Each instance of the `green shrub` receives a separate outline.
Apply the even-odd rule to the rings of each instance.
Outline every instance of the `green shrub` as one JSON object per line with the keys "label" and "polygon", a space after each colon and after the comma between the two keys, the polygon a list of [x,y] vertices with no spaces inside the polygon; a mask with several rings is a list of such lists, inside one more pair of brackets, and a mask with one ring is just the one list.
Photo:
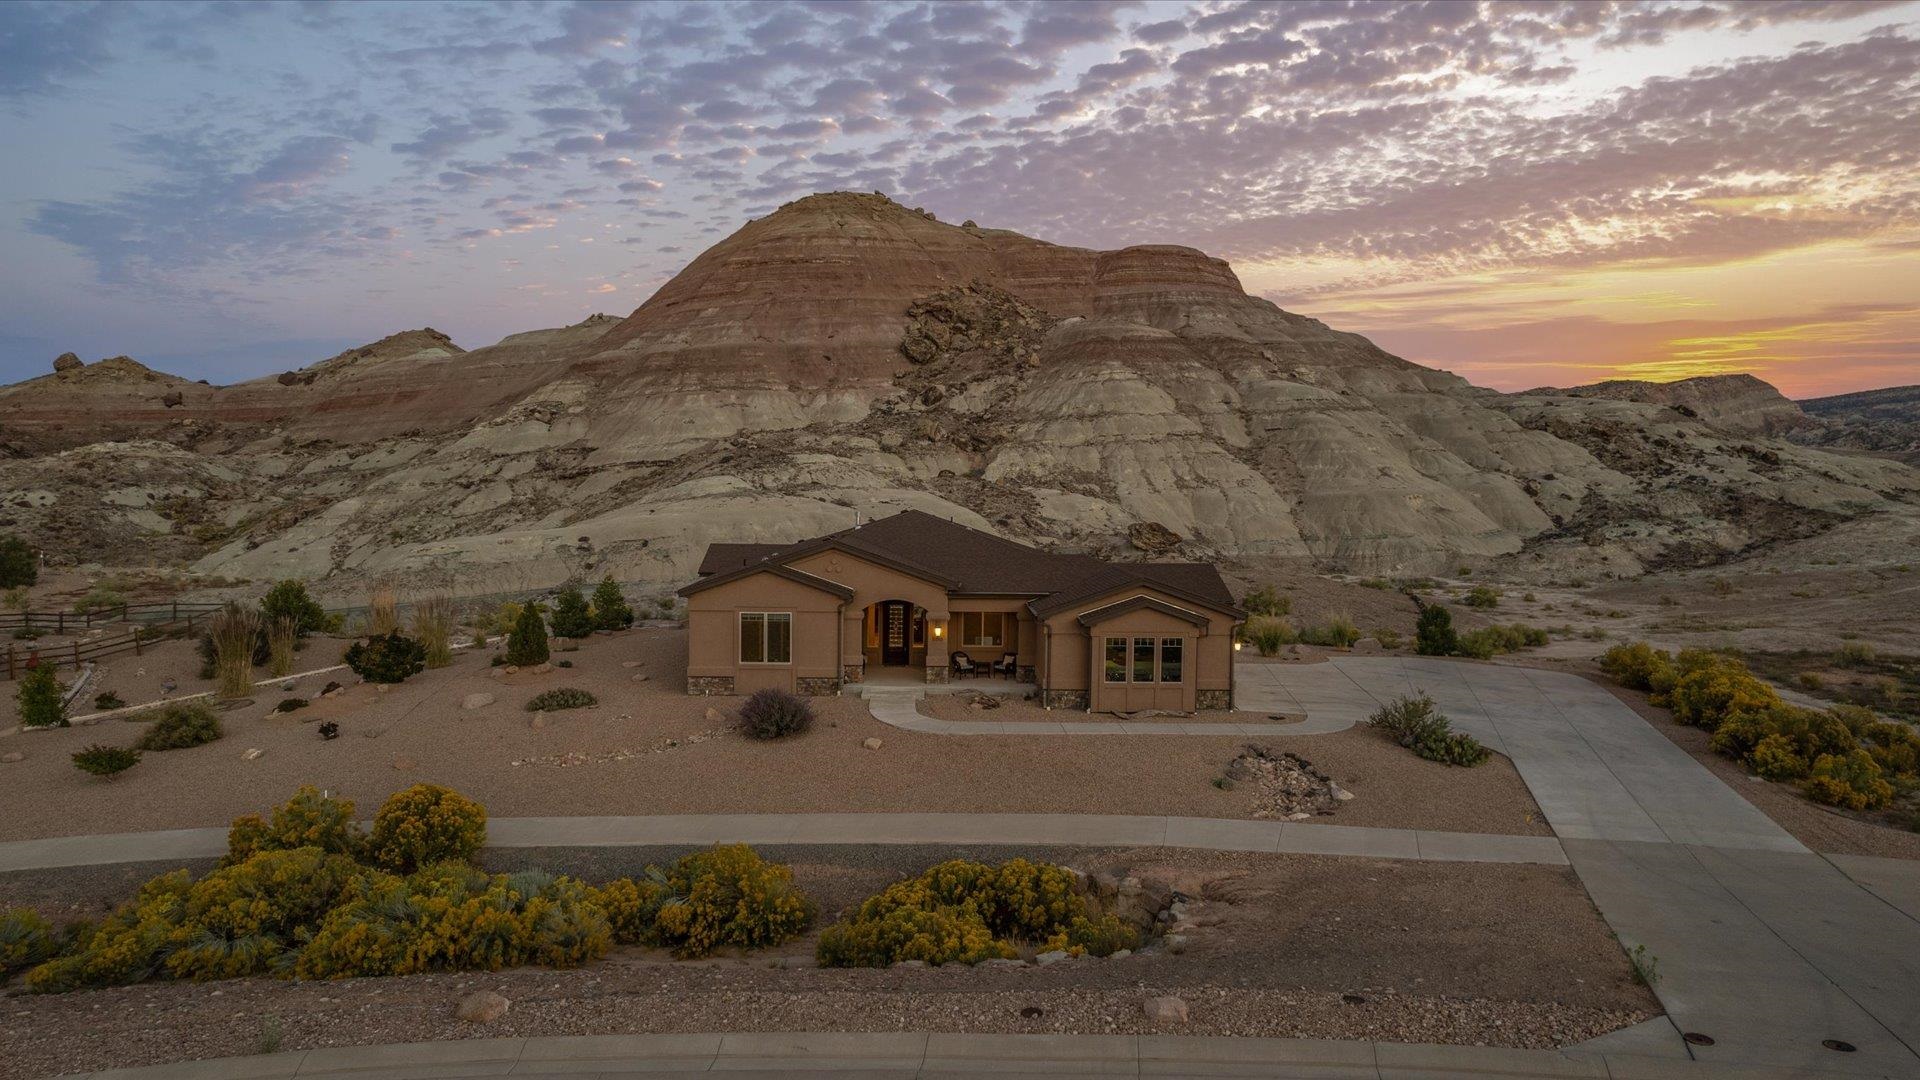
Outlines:
{"label": "green shrub", "polygon": [[750,695],[740,708],[740,721],[744,732],[752,738],[764,740],[779,738],[807,731],[813,721],[813,713],[806,699],[786,691],[773,688],[765,688]]}
{"label": "green shrub", "polygon": [[1242,599],[1242,606],[1250,616],[1282,617],[1291,613],[1291,598],[1281,595],[1270,583],[1248,594]]}
{"label": "green shrub", "polygon": [[114,691],[107,691],[94,695],[94,709],[101,711],[109,711],[125,707],[126,703]]}
{"label": "green shrub", "polygon": [[228,838],[228,852],[222,862],[223,866],[241,862],[262,851],[289,850],[308,847],[357,859],[362,855],[365,841],[355,819],[355,805],[351,800],[329,797],[312,785],[302,785],[288,802],[272,811],[268,820],[252,814],[236,818],[231,825]]}
{"label": "green shrub", "polygon": [[1444,606],[1437,604],[1428,604],[1421,607],[1416,630],[1416,652],[1421,655],[1442,656],[1454,655],[1458,651],[1459,641],[1452,624],[1451,614]]}
{"label": "green shrub", "polygon": [[346,652],[344,659],[348,667],[368,682],[379,684],[397,684],[425,669],[427,650],[421,643],[396,631],[354,643]]}
{"label": "green shrub", "polygon": [[1093,911],[1071,872],[1057,866],[1018,859],[996,866],[965,860],[942,863],[913,879],[897,882],[862,903],[849,918],[823,931],[816,957],[825,966],[884,966],[908,959],[934,964],[967,963],[1017,956],[1022,945],[1038,950],[1061,949],[1073,954],[1103,955],[1139,944],[1139,931],[1112,914]]}
{"label": "green shrub", "polygon": [[101,777],[111,781],[119,774],[136,765],[141,759],[141,752],[131,748],[95,744],[72,753],[71,757],[75,767],[92,775]]}
{"label": "green shrub", "polygon": [[1391,650],[1398,649],[1403,642],[1399,631],[1386,627],[1379,627],[1371,631],[1371,636],[1380,643],[1383,649]]}
{"label": "green shrub", "polygon": [[1815,801],[1857,810],[1879,809],[1892,801],[1893,788],[1883,777],[1882,771],[1866,750],[1855,750],[1845,755],[1823,755],[1815,760],[1803,785],[1806,794]]}
{"label": "green shrub", "polygon": [[1600,667],[1607,675],[1628,688],[1651,692],[1660,683],[1671,685],[1673,662],[1672,656],[1664,650],[1657,650],[1642,641],[1614,646],[1601,655]]}
{"label": "green shrub", "polygon": [[1361,633],[1350,617],[1344,614],[1336,614],[1329,617],[1327,623],[1306,627],[1300,633],[1300,640],[1305,643],[1324,647],[1349,648],[1361,637]]}
{"label": "green shrub", "polygon": [[1432,699],[1423,694],[1417,697],[1400,697],[1383,706],[1369,717],[1368,723],[1423,759],[1464,767],[1477,766],[1488,759],[1491,753],[1468,734],[1453,731],[1447,717],[1439,712]]}
{"label": "green shrub", "polygon": [[1836,652],[1836,661],[1843,666],[1855,668],[1862,668],[1871,666],[1876,657],[1875,650],[1868,644],[1861,642],[1844,642]]}
{"label": "green shrub", "polygon": [[1262,656],[1274,656],[1286,645],[1294,643],[1298,638],[1291,624],[1283,617],[1272,615],[1260,615],[1246,620],[1241,629],[1242,638],[1253,645]]}
{"label": "green shrub", "polygon": [[590,599],[593,629],[610,631],[624,629],[632,625],[635,617],[632,609],[612,575],[608,573],[596,587]]}
{"label": "green shrub", "polygon": [[1501,591],[1485,585],[1475,585],[1461,601],[1467,606],[1479,609],[1490,609],[1498,606],[1500,600],[1503,595]]}
{"label": "green shrub", "polygon": [[751,948],[778,944],[802,932],[816,914],[813,903],[793,887],[790,867],[767,863],[748,845],[721,845],[682,857],[664,874],[667,897],[656,914],[655,933],[658,942],[682,957],[702,957],[721,947]]}
{"label": "green shrub", "polygon": [[60,948],[60,936],[51,923],[30,908],[16,907],[0,912],[0,980],[52,958]]}
{"label": "green shrub", "polygon": [[1488,659],[1495,655],[1514,652],[1524,648],[1537,647],[1548,643],[1549,637],[1546,631],[1523,623],[1515,623],[1479,628],[1457,637],[1457,653],[1476,659]]}
{"label": "green shrub", "polygon": [[276,713],[289,713],[306,707],[310,704],[307,699],[295,697],[281,700],[271,710]]}
{"label": "green shrub", "polygon": [[[224,733],[218,714],[203,700],[171,702],[155,711],[150,724],[134,745],[144,751],[165,751],[199,746],[220,739]],[[137,719],[147,719],[145,714]]]}
{"label": "green shrub", "polygon": [[275,620],[283,618],[290,620],[298,639],[326,629],[329,624],[329,617],[324,608],[308,594],[304,582],[297,580],[284,580],[271,587],[259,603],[267,625],[272,625]]}
{"label": "green shrub", "polygon": [[552,620],[552,632],[556,637],[573,638],[582,638],[590,635],[593,628],[592,618],[586,598],[577,587],[569,586],[556,596]]}
{"label": "green shrub", "polygon": [[505,658],[507,664],[520,666],[532,666],[547,662],[550,656],[546,627],[538,604],[528,603],[517,612],[508,637]]}
{"label": "green shrub", "polygon": [[555,711],[589,707],[598,703],[593,694],[577,688],[555,688],[540,693],[528,702],[525,707],[529,711]]}
{"label": "green shrub", "polygon": [[37,584],[38,576],[38,558],[33,549],[23,540],[15,535],[0,536],[0,587],[9,589]]}
{"label": "green shrub", "polygon": [[455,791],[430,784],[419,784],[390,796],[376,814],[366,853],[374,864],[396,873],[408,873],[424,865],[444,861],[467,861],[485,843],[486,815],[484,808]]}
{"label": "green shrub", "polygon": [[63,690],[52,665],[44,662],[36,662],[30,664],[20,678],[16,692],[16,700],[21,726],[29,728],[67,727],[68,723]]}

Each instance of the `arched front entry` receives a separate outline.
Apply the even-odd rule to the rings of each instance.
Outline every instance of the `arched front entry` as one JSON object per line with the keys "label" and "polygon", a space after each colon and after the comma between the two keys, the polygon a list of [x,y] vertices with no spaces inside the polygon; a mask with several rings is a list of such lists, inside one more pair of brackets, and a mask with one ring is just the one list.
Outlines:
{"label": "arched front entry", "polygon": [[925,666],[928,625],[926,609],[901,598],[876,601],[865,609],[863,641],[866,664],[870,671],[876,668],[903,668],[920,669]]}

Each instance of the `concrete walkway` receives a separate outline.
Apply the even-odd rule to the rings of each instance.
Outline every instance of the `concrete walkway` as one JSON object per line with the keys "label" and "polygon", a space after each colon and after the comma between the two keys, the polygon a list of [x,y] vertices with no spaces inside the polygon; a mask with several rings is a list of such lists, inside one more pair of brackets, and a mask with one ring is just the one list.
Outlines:
{"label": "concrete walkway", "polygon": [[76,1074],[70,1080],[341,1080],[348,1078],[642,1076],[660,1078],[709,1076],[784,1078],[798,1075],[906,1078],[1023,1077],[1251,1077],[1398,1080],[1455,1077],[1557,1080],[1581,1076],[1601,1080],[1767,1080],[1785,1077],[1816,1078],[1834,1074],[1725,1065],[1618,1053],[1582,1056],[1563,1052],[1377,1042],[1147,1035],[993,1035],[894,1033],[746,1033],[495,1038],[361,1047],[341,1047]]}
{"label": "concrete walkway", "polygon": [[[1802,845],[1604,689],[1574,675],[1424,658],[1341,658],[1310,666],[1262,665],[1313,716],[1358,719],[1392,696],[1427,692],[1457,725],[1511,757],[1598,907],[1628,949],[1643,945],[1661,976],[1654,987],[1677,1030],[1711,1035],[1715,1043],[1685,1048],[1698,1059],[1920,1077],[1920,864],[1820,857]],[[1848,1054],[1823,1047],[1823,1040],[1841,1040],[1857,1048]]]}
{"label": "concrete walkway", "polygon": [[[683,846],[735,841],[759,845],[866,844],[920,844],[1119,847],[1160,846],[1248,852],[1341,855],[1433,861],[1513,862],[1566,865],[1560,842],[1551,836],[1512,836],[1269,821],[1156,816],[1037,814],[888,814],[826,813],[599,817],[495,818],[488,822],[488,848]],[[38,839],[0,844],[0,872],[79,866],[217,857],[225,852],[227,829],[205,828]]]}
{"label": "concrete walkway", "polygon": [[[1352,726],[1352,719],[1322,719],[1306,713],[1304,719],[1286,723],[1121,720],[1104,714],[1098,719],[1081,710],[1052,710],[1059,720],[1033,721],[953,721],[930,717],[920,712],[916,703],[925,691],[910,687],[876,687],[860,691],[873,717],[894,727],[921,733],[945,735],[1195,735],[1249,737],[1322,734]],[[1255,705],[1255,716],[1284,711],[1302,715],[1297,707],[1287,710]],[[1262,700],[1277,699],[1277,695],[1263,695]]]}

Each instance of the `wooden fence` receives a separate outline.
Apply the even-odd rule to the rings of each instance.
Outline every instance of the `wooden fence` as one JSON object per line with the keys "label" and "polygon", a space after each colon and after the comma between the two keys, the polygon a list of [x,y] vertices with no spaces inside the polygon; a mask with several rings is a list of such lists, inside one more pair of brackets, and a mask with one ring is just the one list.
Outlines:
{"label": "wooden fence", "polygon": [[24,627],[62,633],[97,625],[144,623],[125,634],[89,642],[76,641],[66,645],[39,647],[11,642],[6,643],[4,670],[5,679],[16,679],[30,661],[79,668],[87,662],[124,652],[143,653],[146,647],[180,633],[190,632],[196,623],[221,610],[223,604],[155,603],[151,604],[128,604],[86,612],[60,613],[14,612],[0,618],[0,627]]}

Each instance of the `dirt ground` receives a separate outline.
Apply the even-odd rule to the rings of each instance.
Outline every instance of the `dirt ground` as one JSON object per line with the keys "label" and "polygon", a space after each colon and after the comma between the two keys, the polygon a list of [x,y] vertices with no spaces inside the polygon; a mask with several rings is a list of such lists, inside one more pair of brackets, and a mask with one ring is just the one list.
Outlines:
{"label": "dirt ground", "polygon": [[[910,733],[875,721],[857,697],[814,699],[817,723],[803,736],[759,743],[736,734],[730,713],[740,699],[684,695],[685,631],[650,629],[590,638],[576,651],[553,654],[573,668],[495,678],[484,654],[459,653],[452,668],[422,673],[385,693],[358,683],[329,699],[316,696],[327,680],[351,681],[347,672],[307,677],[224,714],[227,737],[202,747],[151,754],[115,781],[101,781],[71,767],[69,754],[92,743],[131,744],[140,726],[125,719],[0,737],[0,753],[19,750],[26,760],[0,765],[10,808],[0,819],[0,840],[218,825],[283,802],[300,784],[311,783],[354,800],[367,815],[390,793],[423,780],[453,787],[480,801],[496,816],[773,812],[1052,812],[1248,818],[1258,794],[1247,784],[1226,791],[1212,784],[1245,743],[1227,736],[945,736]],[[1469,771],[1424,762],[1364,730],[1263,740],[1264,745],[1301,754],[1357,797],[1321,821],[1456,831],[1545,833],[1537,808],[1504,758]],[[600,699],[596,708],[535,715],[523,705],[541,690],[565,686],[586,689]],[[285,696],[313,699],[308,707],[285,715],[269,712]],[[495,703],[469,712],[461,702],[474,693],[492,694]],[[337,739],[320,739],[316,726],[327,719],[341,725]],[[869,736],[882,739],[880,750],[863,749]]]}
{"label": "dirt ground", "polygon": [[[10,996],[0,1012],[0,1076],[13,1077],[257,1052],[270,1032],[284,1049],[450,1038],[734,1030],[1132,1033],[1152,1031],[1141,1010],[1148,996],[1178,994],[1192,1010],[1181,1034],[1370,1039],[1544,1048],[1568,1045],[1659,1013],[1568,868],[1151,850],[874,848],[767,848],[767,856],[794,864],[798,884],[821,903],[822,924],[893,879],[957,855],[997,860],[1017,855],[1162,881],[1192,896],[1186,946],[1178,953],[1156,946],[1124,959],[1067,961],[1045,967],[834,970],[811,967],[816,931],[773,951],[677,963],[654,951],[631,949],[574,972],[539,969],[313,983],[252,979],[197,985],[159,984],[47,997]],[[624,873],[673,852],[613,849],[515,851],[500,870],[537,865],[594,879]],[[498,991],[514,1003],[506,1018],[485,1027],[463,1024],[451,1015],[460,996],[480,988]],[[63,889],[86,892],[88,880],[114,882],[114,867],[64,872]]]}

